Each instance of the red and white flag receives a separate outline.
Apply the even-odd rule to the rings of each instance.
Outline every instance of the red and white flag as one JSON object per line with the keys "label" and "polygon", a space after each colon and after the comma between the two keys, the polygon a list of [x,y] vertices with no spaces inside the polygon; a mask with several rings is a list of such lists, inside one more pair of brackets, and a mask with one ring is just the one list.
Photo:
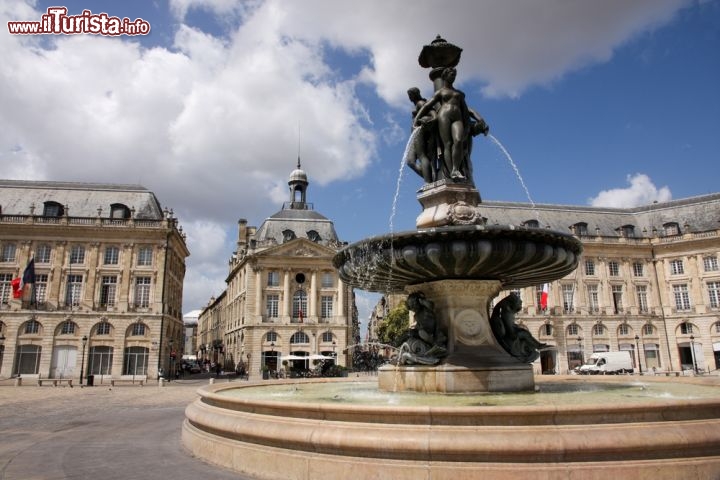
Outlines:
{"label": "red and white flag", "polygon": [[544,312],[547,308],[548,294],[549,286],[546,282],[544,285],[543,283],[540,301],[540,307]]}

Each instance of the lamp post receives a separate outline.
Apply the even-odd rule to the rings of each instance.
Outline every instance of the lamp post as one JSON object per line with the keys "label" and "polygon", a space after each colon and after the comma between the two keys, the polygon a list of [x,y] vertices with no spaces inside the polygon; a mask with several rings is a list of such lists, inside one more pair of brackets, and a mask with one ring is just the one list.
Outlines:
{"label": "lamp post", "polygon": [[175,375],[174,363],[175,357],[175,353],[172,348],[174,343],[172,338],[168,340],[169,356],[169,365],[168,380],[171,380]]}
{"label": "lamp post", "polygon": [[581,366],[584,362],[584,359],[582,343],[582,337],[578,336],[577,340],[578,342],[578,347],[580,359]]}
{"label": "lamp post", "polygon": [[643,372],[640,358],[639,341],[639,336],[635,334],[636,353],[639,371],[641,375]]}
{"label": "lamp post", "polygon": [[4,353],[4,341],[6,338],[2,332],[0,330],[0,342],[2,342],[3,343],[0,347],[0,367],[2,366],[2,362],[3,358],[2,358]]}
{"label": "lamp post", "polygon": [[80,383],[81,387],[83,385],[84,369],[84,359],[85,349],[88,338],[85,334],[81,339],[82,341],[82,347],[81,362]]}
{"label": "lamp post", "polygon": [[274,350],[275,344],[274,342],[271,342],[270,346],[271,346],[271,356],[273,367],[274,365],[273,371],[277,370],[277,363],[275,360]]}
{"label": "lamp post", "polygon": [[697,368],[695,355],[694,342],[694,335],[690,335],[691,347],[691,355],[693,367],[693,371],[697,374]]}

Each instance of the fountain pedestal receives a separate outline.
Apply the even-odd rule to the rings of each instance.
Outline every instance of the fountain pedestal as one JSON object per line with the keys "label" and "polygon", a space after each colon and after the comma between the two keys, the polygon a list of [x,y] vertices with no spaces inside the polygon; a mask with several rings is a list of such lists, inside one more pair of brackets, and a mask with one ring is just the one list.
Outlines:
{"label": "fountain pedestal", "polygon": [[495,280],[440,280],[407,286],[407,293],[421,292],[434,304],[437,319],[448,338],[448,357],[439,366],[384,366],[378,372],[379,389],[386,391],[409,391],[450,393],[534,391],[534,379],[531,365],[523,363],[510,355],[497,343],[491,329],[488,318],[490,302],[502,289],[502,282]]}
{"label": "fountain pedestal", "polygon": [[446,180],[441,180],[422,187],[418,192],[417,198],[424,209],[416,220],[416,228],[427,228],[454,225],[475,225],[483,223],[479,206],[481,199],[478,190],[468,184],[450,182]]}

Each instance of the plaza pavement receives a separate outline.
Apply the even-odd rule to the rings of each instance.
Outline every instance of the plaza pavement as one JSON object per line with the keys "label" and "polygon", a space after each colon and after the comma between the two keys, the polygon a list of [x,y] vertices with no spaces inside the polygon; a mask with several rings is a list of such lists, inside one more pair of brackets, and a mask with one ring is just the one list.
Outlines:
{"label": "plaza pavement", "polygon": [[191,456],[181,444],[180,437],[185,407],[197,397],[196,389],[209,383],[207,374],[197,374],[158,387],[154,381],[144,387],[125,385],[112,388],[108,385],[88,387],[16,386],[11,379],[0,380],[0,480],[30,480],[91,479],[114,480],[138,479],[147,480],[250,479],[234,472],[213,466]]}

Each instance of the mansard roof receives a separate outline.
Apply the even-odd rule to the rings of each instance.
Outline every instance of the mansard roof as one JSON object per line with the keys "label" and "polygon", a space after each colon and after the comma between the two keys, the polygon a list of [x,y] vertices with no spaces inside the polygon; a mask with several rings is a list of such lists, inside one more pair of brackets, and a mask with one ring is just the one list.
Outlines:
{"label": "mansard roof", "polygon": [[277,245],[288,241],[287,232],[292,232],[294,238],[307,238],[322,244],[336,244],[338,240],[333,222],[316,211],[309,209],[296,209],[284,208],[266,219],[256,232],[256,239],[260,242],[266,242],[273,239]]}
{"label": "mansard roof", "polygon": [[523,225],[530,221],[537,220],[539,228],[549,228],[556,231],[569,232],[575,224],[587,224],[588,235],[615,236],[620,235],[619,230],[625,226],[634,226],[634,236],[638,237],[653,236],[653,230],[661,235],[665,224],[677,224],[683,232],[700,232],[720,229],[720,193],[711,194],[629,208],[619,208],[541,204],[489,201],[485,201],[480,205],[481,211],[488,224],[500,224]]}
{"label": "mansard roof", "polygon": [[131,185],[96,183],[44,181],[0,180],[0,203],[1,213],[7,215],[29,215],[33,206],[36,215],[42,215],[44,202],[54,202],[67,208],[66,215],[78,217],[94,217],[98,215],[98,208],[102,208],[104,217],[110,214],[111,205],[122,205],[135,211],[134,218],[139,219],[160,220],[164,217],[160,204],[153,192],[140,185]]}

